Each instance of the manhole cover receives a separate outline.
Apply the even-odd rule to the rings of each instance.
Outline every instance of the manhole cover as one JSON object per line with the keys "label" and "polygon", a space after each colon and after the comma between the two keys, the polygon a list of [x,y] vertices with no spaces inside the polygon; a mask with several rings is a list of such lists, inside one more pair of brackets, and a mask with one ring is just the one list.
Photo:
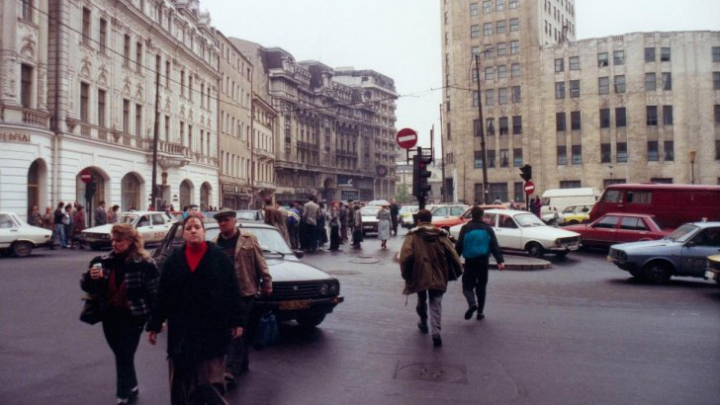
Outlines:
{"label": "manhole cover", "polygon": [[375,264],[380,262],[380,260],[373,258],[369,258],[365,259],[361,257],[357,258],[359,259],[353,259],[349,260],[350,263],[359,264]]}
{"label": "manhole cover", "polygon": [[362,272],[354,271],[334,270],[330,270],[332,271],[327,271],[325,272],[331,275],[347,275],[349,276],[354,275],[360,275],[361,273]]}
{"label": "manhole cover", "polygon": [[418,362],[408,363],[398,362],[394,377],[396,379],[401,380],[422,381],[444,383],[448,383],[467,384],[466,365],[456,365],[437,363],[430,363]]}

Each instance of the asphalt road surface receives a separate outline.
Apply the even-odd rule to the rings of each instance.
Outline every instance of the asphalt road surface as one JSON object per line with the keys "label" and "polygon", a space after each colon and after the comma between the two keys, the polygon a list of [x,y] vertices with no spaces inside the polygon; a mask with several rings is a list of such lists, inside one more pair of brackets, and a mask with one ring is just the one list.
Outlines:
{"label": "asphalt road surface", "polygon": [[[379,242],[369,237],[359,251],[343,246],[344,252],[319,252],[303,259],[338,277],[345,300],[315,331],[307,332],[293,324],[281,324],[279,341],[273,346],[251,353],[250,372],[239,379],[239,386],[226,395],[230,404],[433,404],[720,404],[720,288],[711,282],[697,279],[673,279],[666,287],[639,284],[607,261],[602,253],[576,253],[565,259],[552,259],[552,269],[533,271],[491,271],[485,321],[463,320],[466,307],[459,282],[452,282],[443,300],[443,348],[433,349],[430,338],[416,329],[415,298],[401,295],[403,284],[394,258],[403,238],[392,238],[388,250],[379,250]],[[113,404],[115,379],[113,357],[103,338],[101,327],[85,325],[77,319],[81,308],[79,278],[94,253],[85,251],[36,251],[31,258],[0,258],[0,405],[74,404]],[[141,394],[137,405],[169,404],[164,339],[154,348],[143,337],[136,359]]]}

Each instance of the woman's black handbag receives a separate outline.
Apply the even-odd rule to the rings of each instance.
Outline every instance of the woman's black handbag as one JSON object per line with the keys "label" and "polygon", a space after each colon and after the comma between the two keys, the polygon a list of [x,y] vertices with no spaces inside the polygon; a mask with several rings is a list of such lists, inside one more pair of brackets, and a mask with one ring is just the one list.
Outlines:
{"label": "woman's black handbag", "polygon": [[84,302],[83,308],[80,315],[80,321],[93,325],[103,320],[104,310],[104,306],[102,302],[100,297],[93,295],[88,294],[81,298]]}

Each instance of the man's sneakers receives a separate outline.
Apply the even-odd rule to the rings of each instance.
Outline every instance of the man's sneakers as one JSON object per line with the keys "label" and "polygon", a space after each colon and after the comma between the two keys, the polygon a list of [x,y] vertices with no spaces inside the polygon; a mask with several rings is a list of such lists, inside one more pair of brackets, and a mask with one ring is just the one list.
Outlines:
{"label": "man's sneakers", "polygon": [[[478,309],[477,305],[471,305],[467,311],[465,313],[464,318],[465,320],[469,320],[471,319],[473,315]],[[478,318],[479,320],[480,318],[479,319],[480,314],[479,313]]]}
{"label": "man's sneakers", "polygon": [[433,346],[437,348],[442,346],[442,340],[440,336],[441,335],[433,335],[432,338]]}
{"label": "man's sneakers", "polygon": [[420,333],[427,334],[429,331],[428,326],[426,321],[420,321],[417,325],[418,329],[422,332]]}

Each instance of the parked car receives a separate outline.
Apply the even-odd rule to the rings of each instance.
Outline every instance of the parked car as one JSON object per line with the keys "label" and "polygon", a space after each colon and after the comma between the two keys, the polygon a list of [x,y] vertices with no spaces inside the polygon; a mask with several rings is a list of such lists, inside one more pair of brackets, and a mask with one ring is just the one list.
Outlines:
{"label": "parked car", "polygon": [[460,216],[470,208],[468,205],[462,204],[442,204],[433,206],[430,210],[433,220],[446,219],[458,217]]}
{"label": "parked car", "polygon": [[362,221],[363,235],[370,233],[378,233],[378,220],[376,216],[378,212],[381,208],[380,206],[368,206],[361,208]]}
{"label": "parked car", "polygon": [[716,281],[716,283],[720,285],[720,255],[717,255],[708,257],[708,267],[705,274],[705,278]]}
{"label": "parked car", "polygon": [[25,257],[31,255],[33,248],[42,247],[48,247],[52,246],[52,232],[46,229],[30,225],[17,215],[11,212],[0,212],[0,255],[6,255],[11,254],[18,257]]}
{"label": "parked car", "polygon": [[[344,301],[344,297],[340,295],[340,284],[338,280],[317,268],[299,260],[303,252],[293,252],[275,227],[258,223],[243,223],[238,225],[242,229],[253,233],[258,239],[273,279],[273,293],[269,296],[261,296],[255,300],[252,317],[257,317],[272,310],[281,321],[295,320],[301,325],[311,327],[319,325],[325,318],[327,313],[331,313],[338,304]],[[182,223],[176,222],[172,227],[160,244],[151,254],[160,269],[171,252],[184,244]],[[219,227],[213,218],[205,218],[206,240],[210,241],[219,234]]]}
{"label": "parked car", "polygon": [[572,205],[565,208],[559,215],[559,225],[568,225],[583,224],[589,222],[589,213],[592,208],[593,204],[583,204],[579,205]]}
{"label": "parked car", "polygon": [[386,205],[390,206],[390,202],[384,199],[379,199],[381,200],[372,200],[366,203],[365,206],[382,207],[380,206]]}
{"label": "parked car", "polygon": [[[534,257],[541,257],[546,253],[553,253],[559,256],[566,256],[569,252],[578,250],[580,245],[580,237],[578,233],[559,228],[548,226],[533,214],[525,211],[492,209],[484,212],[483,221],[492,226],[498,240],[500,248],[505,251],[524,251]],[[450,228],[450,233],[454,238],[458,237],[463,224]]]}
{"label": "parked car", "polygon": [[400,208],[399,215],[399,221],[402,227],[410,228],[414,225],[413,214],[417,213],[419,209],[419,205],[404,205]]}
{"label": "parked car", "polygon": [[661,225],[657,223],[654,215],[622,213],[610,213],[603,216],[589,224],[582,224],[566,226],[563,229],[579,233],[581,236],[581,243],[584,247],[607,248],[614,244],[641,241],[662,239],[671,233],[671,229],[662,229]]}
{"label": "parked car", "polygon": [[[434,215],[431,223],[436,227],[447,230],[456,225],[463,224],[471,220],[471,208],[467,208],[460,216],[442,217],[436,219]],[[481,205],[483,210],[494,209],[506,209],[506,205],[491,204],[489,205]]]}
{"label": "parked car", "polygon": [[[139,233],[141,234],[146,245],[151,244],[156,244],[162,241],[175,220],[163,212],[155,211],[131,211],[118,213],[118,223],[130,224],[136,227]],[[111,237],[110,232],[114,224],[107,224],[86,229],[80,233],[79,237],[82,242],[89,245],[94,250],[110,247],[111,243]]]}
{"label": "parked car", "polygon": [[665,238],[661,240],[637,242],[613,245],[610,249],[608,259],[621,269],[627,271],[633,276],[642,280],[658,284],[664,283],[674,276],[700,277],[704,279],[708,265],[708,257],[720,254],[720,222],[697,222],[682,225]]}
{"label": "parked car", "polygon": [[[238,221],[245,222],[264,222],[264,210],[251,210],[236,210],[236,216]],[[204,213],[203,212],[203,216],[209,218],[213,218],[213,215],[219,211],[209,211]]]}

